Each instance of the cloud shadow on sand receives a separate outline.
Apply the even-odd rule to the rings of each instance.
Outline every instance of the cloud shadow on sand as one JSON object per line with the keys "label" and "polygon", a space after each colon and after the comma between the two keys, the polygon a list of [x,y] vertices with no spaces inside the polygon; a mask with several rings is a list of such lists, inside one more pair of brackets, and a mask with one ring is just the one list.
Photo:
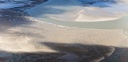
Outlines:
{"label": "cloud shadow on sand", "polygon": [[3,31],[11,27],[21,26],[21,25],[25,24],[29,24],[30,22],[30,20],[25,17],[27,16],[26,13],[15,11],[11,10],[7,9],[9,10],[0,10],[0,31]]}
{"label": "cloud shadow on sand", "polygon": [[[53,50],[57,51],[56,53],[42,52],[30,52],[32,53],[26,52],[20,53],[16,53],[5,51],[1,51],[0,54],[0,61],[5,62],[86,62],[84,61],[89,62],[101,62],[99,61],[104,62],[126,62],[128,59],[127,60],[128,54],[127,55],[128,48],[119,48],[106,46],[92,45],[76,44],[72,44],[58,43],[46,42],[48,41],[41,43],[38,44],[44,45],[52,49]],[[0,10],[0,32],[4,32],[5,31],[9,28],[12,27],[21,26],[25,24],[30,24],[29,19],[25,18],[25,13],[17,12],[18,11],[4,10]],[[34,33],[33,35],[35,35]],[[114,50],[114,54],[113,52]],[[30,35],[31,37],[31,34]],[[101,61],[102,60],[104,61]]]}
{"label": "cloud shadow on sand", "polygon": [[128,60],[128,58],[127,60],[128,54],[125,53],[128,51],[128,49],[126,48],[119,48],[106,46],[92,45],[76,44],[72,44],[58,43],[46,42],[42,42],[44,43],[39,43],[46,46],[52,49],[53,50],[58,51],[56,52],[51,53],[49,52],[32,52],[34,53],[30,52],[32,53],[26,52],[20,53],[16,53],[1,51],[0,54],[4,54],[8,56],[6,56],[0,57],[0,60],[4,62],[4,61],[11,62],[86,62],[84,61],[89,62],[114,62],[112,61],[118,62],[122,62],[122,61],[124,62]]}
{"label": "cloud shadow on sand", "polygon": [[112,47],[96,46],[77,44],[71,44],[55,43],[50,43],[44,42],[46,43],[42,43],[42,45],[45,45],[50,48],[56,51],[59,51],[55,53],[40,52],[34,53],[11,53],[7,52],[10,54],[13,54],[10,60],[8,61],[11,62],[58,62],[56,61],[61,62],[67,62],[71,61],[72,62],[77,62],[75,61],[79,62],[83,62],[85,61],[89,62],[93,62],[91,61],[96,62],[98,60],[104,59],[102,58],[105,57],[109,56],[109,52],[111,54],[113,50],[113,48]]}
{"label": "cloud shadow on sand", "polygon": [[[26,35],[30,37],[42,38],[46,38],[45,37],[41,35],[36,33],[29,32],[25,31],[27,32],[23,32],[26,30],[19,32],[21,31],[16,31],[10,30],[8,29],[13,29],[17,30],[15,29],[19,30],[17,29],[22,30],[22,28],[20,28],[20,27],[28,25],[32,23],[34,23],[32,19],[29,19],[30,16],[25,12],[21,10],[19,11],[18,11],[15,9],[8,9],[6,10],[0,10],[0,34],[7,34],[8,36],[11,35],[9,36],[14,35],[21,36]],[[35,29],[33,28],[37,29],[38,28],[32,27],[24,27],[27,28],[32,29],[30,28]]]}

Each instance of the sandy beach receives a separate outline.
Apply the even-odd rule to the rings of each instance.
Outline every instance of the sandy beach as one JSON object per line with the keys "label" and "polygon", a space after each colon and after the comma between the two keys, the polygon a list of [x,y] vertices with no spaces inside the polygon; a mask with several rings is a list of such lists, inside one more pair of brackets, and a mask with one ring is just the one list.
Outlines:
{"label": "sandy beach", "polygon": [[[47,62],[71,62],[86,62],[84,61],[91,62],[99,62],[102,60],[107,58],[109,60],[105,60],[102,62],[106,62],[112,59],[107,56],[114,58],[115,56],[112,55],[120,55],[114,59],[115,61],[118,60],[117,58],[121,59],[119,61],[119,62],[124,61],[122,62],[127,61],[126,56],[127,58],[127,53],[125,56],[120,54],[127,52],[128,44],[128,33],[127,29],[102,29],[86,28],[70,27],[59,25],[58,25],[51,23],[45,22],[42,20],[38,20],[33,17],[28,15],[29,14],[23,11],[15,11],[10,9],[8,10],[0,10],[0,61],[5,62],[38,62],[42,61]],[[120,58],[119,58],[119,57],[123,57],[126,59]]]}
{"label": "sandy beach", "polygon": [[[86,57],[88,58],[80,59],[80,61],[89,60],[87,61],[90,62],[93,60],[93,62],[97,62],[102,60],[105,58],[103,57],[109,56],[113,53],[115,49],[114,47],[121,48],[127,48],[128,40],[126,33],[123,33],[126,31],[122,29],[94,29],[84,28],[66,27],[62,26],[49,23],[48,23],[34,19],[33,18],[29,16],[25,16],[24,13],[20,13],[13,11],[5,11],[9,13],[4,13],[4,11],[2,11],[3,15],[7,15],[3,17],[1,17],[1,20],[3,20],[6,22],[1,21],[2,23],[0,29],[0,50],[3,51],[1,54],[5,53],[6,54],[1,56],[3,57],[7,57],[5,59],[9,57],[11,57],[11,59],[10,60],[6,60],[10,62],[11,60],[16,62],[18,59],[16,60],[15,56],[19,56],[18,57],[23,60],[32,60],[30,59],[20,58],[21,57],[23,56],[32,58],[34,56],[30,56],[33,55],[38,55],[40,56],[36,58],[40,58],[41,56],[39,55],[47,55],[43,57],[46,58],[49,57],[49,54],[55,56],[51,58],[58,58],[56,57],[63,58],[66,60],[72,61],[77,60],[80,58],[85,57],[80,54],[87,56],[92,56],[92,57],[93,58]],[[73,56],[72,60],[67,59],[64,57],[71,57]],[[14,15],[16,12],[17,16],[13,15],[13,16],[6,16],[9,15],[13,13]],[[90,54],[89,52],[95,53],[92,55]],[[43,60],[43,61],[48,59],[42,59],[40,59]],[[56,60],[53,61],[56,62]],[[42,53],[37,53],[40,52]],[[56,59],[59,60],[61,59]],[[29,54],[27,54],[28,52]],[[31,55],[29,55],[30,53]],[[80,55],[80,57],[78,56]],[[99,52],[101,53],[98,53]],[[45,53],[47,54],[44,54]]]}
{"label": "sandy beach", "polygon": [[[123,34],[123,30],[119,29],[87,29],[81,28],[65,27],[48,23],[41,21],[32,19],[31,17],[26,17],[26,21],[6,21],[6,25],[1,28],[1,30],[2,30],[0,34],[1,34],[0,41],[1,45],[0,49],[4,51],[8,51],[19,52],[19,51],[23,52],[42,51],[51,52],[49,49],[50,48],[46,48],[46,46],[44,45],[39,46],[41,42],[42,43],[48,42],[55,43],[61,43],[74,44],[78,44],[95,45],[113,46],[116,47],[128,47],[127,45],[128,43],[127,35],[124,32]],[[18,26],[17,24],[19,23],[24,23],[20,25]],[[40,47],[39,49],[35,47]],[[28,24],[25,23],[28,22]],[[46,49],[47,49],[49,50],[47,51]],[[16,25],[13,24],[15,23]],[[12,28],[11,26],[12,24]],[[4,29],[5,27],[5,31]],[[6,46],[7,45],[9,46]]]}

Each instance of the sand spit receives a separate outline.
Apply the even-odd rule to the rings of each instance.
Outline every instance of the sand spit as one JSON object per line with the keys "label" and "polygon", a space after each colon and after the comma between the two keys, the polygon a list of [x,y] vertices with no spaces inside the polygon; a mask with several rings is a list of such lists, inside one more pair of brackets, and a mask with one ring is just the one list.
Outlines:
{"label": "sand spit", "polygon": [[[94,45],[102,45],[107,46],[124,47],[128,47],[128,38],[123,31],[124,30],[118,29],[94,29],[78,28],[64,27],[56,25],[50,24],[36,20],[34,22],[34,19],[30,19],[33,20],[30,24],[24,24],[20,26],[9,27],[9,28],[0,32],[0,50],[6,51],[17,52],[49,52],[56,52],[43,44],[46,43],[60,43],[73,44],[77,44]],[[18,24],[18,21],[17,22]]]}

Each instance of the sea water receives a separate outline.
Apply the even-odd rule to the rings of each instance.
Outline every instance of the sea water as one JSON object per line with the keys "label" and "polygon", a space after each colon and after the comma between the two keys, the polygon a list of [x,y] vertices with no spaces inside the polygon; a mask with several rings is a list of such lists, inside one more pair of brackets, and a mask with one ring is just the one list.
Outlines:
{"label": "sea water", "polygon": [[[6,62],[22,62],[26,60],[31,62],[32,60],[36,61],[37,60],[51,62],[49,59],[53,58],[52,62],[60,61],[60,59],[65,60],[68,62],[72,62],[85,61],[90,62],[97,61],[97,62],[102,60],[107,56],[111,55],[113,52],[117,52],[115,50],[115,46],[117,50],[117,48],[122,48],[126,47],[127,49],[128,41],[128,36],[124,35],[127,34],[127,16],[121,13],[116,16],[121,16],[119,15],[123,16],[112,20],[106,20],[106,19],[102,21],[93,21],[98,18],[96,17],[92,20],[88,20],[92,22],[87,22],[87,20],[83,22],[75,21],[67,20],[71,18],[69,16],[65,21],[59,20],[55,18],[54,19],[49,17],[44,17],[44,14],[51,13],[49,14],[53,13],[55,16],[56,11],[55,7],[52,7],[50,8],[55,10],[52,12],[40,12],[40,10],[43,11],[41,7],[37,7],[41,9],[29,9],[27,13],[31,16],[29,17],[24,15],[22,16],[23,13],[13,11],[5,10],[1,11],[1,17],[0,22],[1,20],[0,27],[0,50],[2,51],[4,51],[0,53],[1,58],[2,57],[6,57],[6,54],[10,59]],[[43,8],[45,8],[45,10],[50,10],[48,6]],[[73,13],[68,12],[67,14],[71,15],[74,14],[74,10]],[[61,1],[65,1],[69,2],[69,0],[59,0],[61,3]],[[116,11],[123,12],[124,14],[124,10],[118,11],[121,9],[119,9]],[[121,49],[121,53],[119,50],[120,56],[118,57],[121,57],[122,49]],[[25,52],[32,53],[30,55],[26,53]],[[37,54],[35,53],[41,52],[41,54]],[[73,7],[66,6],[66,7],[71,8]],[[36,16],[36,17],[32,15],[33,14],[37,15]],[[20,54],[20,52],[24,52],[25,53]],[[51,54],[52,51],[52,53],[56,52],[55,54]],[[85,29],[87,28],[92,28],[90,29]],[[103,45],[101,46],[96,46],[98,45]],[[61,10],[59,13],[61,13],[62,14]],[[126,12],[125,12],[126,15],[128,13]],[[63,13],[64,16],[66,14],[64,13]],[[103,47],[105,46],[107,46],[109,47]],[[80,52],[80,56],[79,53],[76,52]],[[12,54],[11,56],[8,54]],[[113,60],[117,60],[119,59],[115,59]],[[78,10],[81,9],[80,7]],[[110,47],[108,46],[112,46],[113,47]],[[51,0],[54,1],[56,0]],[[65,7],[61,8],[62,9]],[[127,52],[126,50],[125,53]],[[61,53],[62,55],[59,54]],[[64,55],[62,54],[65,53]],[[119,54],[115,55],[116,56]],[[92,59],[89,58],[91,57]],[[73,20],[73,18],[70,19],[72,19]]]}
{"label": "sea water", "polygon": [[[41,20],[39,21],[43,21],[45,22],[54,24],[68,27],[86,28],[105,29],[127,29],[128,27],[128,20],[127,22],[128,17],[127,14],[128,16],[128,11],[127,4],[125,3],[117,4],[119,3],[112,3],[114,4],[110,3],[100,2],[93,4],[87,4],[90,6],[87,6],[83,7],[83,6],[76,2],[74,1],[76,0],[62,0],[58,1],[54,0],[49,0],[48,2],[38,5],[33,8],[27,10],[29,15],[36,19]],[[100,7],[104,5],[106,5],[109,7]],[[86,1],[89,2],[93,2],[91,1]],[[82,13],[82,17],[80,17],[81,15]],[[111,0],[114,1],[116,0]],[[124,1],[126,0],[122,0]],[[66,3],[67,1],[67,5]],[[83,12],[80,12],[81,11]]]}

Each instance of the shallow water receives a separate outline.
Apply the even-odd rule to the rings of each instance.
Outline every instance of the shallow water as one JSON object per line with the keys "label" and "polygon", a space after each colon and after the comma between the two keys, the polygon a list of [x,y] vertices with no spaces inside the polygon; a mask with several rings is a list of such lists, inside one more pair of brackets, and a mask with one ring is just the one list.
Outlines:
{"label": "shallow water", "polygon": [[113,21],[109,20],[111,21],[96,22],[76,22],[62,21],[56,20],[48,18],[35,18],[41,21],[44,21],[45,22],[54,24],[68,27],[72,27],[83,28],[88,28],[101,29],[127,29],[128,28],[128,24],[126,23],[128,23],[127,19],[128,21],[128,16],[125,16],[121,18],[116,20],[111,20]]}
{"label": "shallow water", "polygon": [[[39,20],[42,21],[49,23],[50,23],[58,25],[70,27],[85,28],[103,29],[127,29],[128,27],[128,23],[127,25],[128,21],[127,22],[128,18],[128,12],[127,3],[126,5],[124,4],[116,4],[118,3],[112,4],[107,4],[109,6],[107,7],[99,7],[105,4],[107,3],[101,2],[101,3],[90,4],[90,7],[86,6],[84,7],[78,3],[75,2],[75,0],[69,0],[71,1],[65,0],[67,1],[62,0],[58,1],[54,0],[48,0],[50,1],[39,5],[38,5],[33,8],[27,10],[28,14],[34,18]],[[81,14],[84,15],[82,14],[86,15],[86,14],[88,15],[84,17],[86,18],[80,17],[80,18],[78,17],[82,15]],[[84,20],[86,21],[75,21],[76,17],[77,19],[78,20]],[[84,13],[87,11],[89,13]],[[83,11],[82,13],[79,11]],[[80,13],[80,14],[79,16],[78,13]],[[122,1],[127,1],[125,0],[124,0]],[[96,6],[94,7],[91,6]],[[111,0],[113,1],[115,0]],[[104,4],[101,4],[102,3]],[[100,6],[97,6],[98,5]],[[90,17],[87,17],[88,16]],[[89,19],[90,18],[92,19]],[[65,20],[62,20],[63,19]],[[97,21],[94,21],[95,20]]]}
{"label": "shallow water", "polygon": [[[123,30],[127,28],[127,16],[123,18],[120,20],[111,21],[97,22],[77,22],[59,21],[48,18],[42,18],[40,19],[29,16],[28,15],[28,14],[23,11],[3,10],[1,10],[0,13],[2,15],[0,18],[0,61],[5,62],[86,62],[84,61],[91,62],[99,62],[104,59],[105,59],[103,62],[113,61],[118,62],[125,62],[127,61],[128,53],[127,55],[128,47],[128,36],[124,35],[128,33],[128,31],[127,30]],[[92,29],[85,29],[87,28],[94,28]],[[61,27],[63,26],[67,26],[65,27]],[[59,25],[60,25],[62,26],[58,26]],[[76,27],[78,28],[73,28]]]}

